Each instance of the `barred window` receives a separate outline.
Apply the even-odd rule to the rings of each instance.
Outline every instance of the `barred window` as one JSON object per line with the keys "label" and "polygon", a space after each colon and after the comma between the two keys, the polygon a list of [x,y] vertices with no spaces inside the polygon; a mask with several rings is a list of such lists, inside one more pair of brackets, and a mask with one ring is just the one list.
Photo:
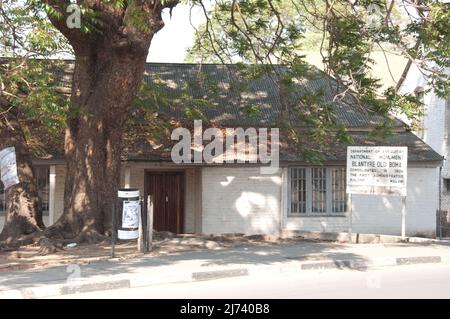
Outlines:
{"label": "barred window", "polygon": [[289,169],[289,208],[291,214],[334,214],[345,213],[347,209],[346,182],[346,169],[343,167],[293,167]]}
{"label": "barred window", "polygon": [[[49,215],[49,167],[45,166],[40,166],[35,168],[36,185],[37,185],[39,197],[40,197],[42,205],[42,211],[44,215]],[[6,193],[4,189],[4,185],[0,182],[0,215],[5,214],[6,210]]]}
{"label": "barred window", "polygon": [[292,168],[291,171],[291,187],[292,191],[291,202],[291,212],[296,213],[306,213],[306,168]]}
{"label": "barred window", "polygon": [[346,212],[347,210],[346,184],[346,168],[331,168],[332,174],[332,213],[339,213]]}
{"label": "barred window", "polygon": [[326,202],[326,195],[327,191],[326,186],[326,168],[312,168],[312,213],[323,213],[327,211]]}

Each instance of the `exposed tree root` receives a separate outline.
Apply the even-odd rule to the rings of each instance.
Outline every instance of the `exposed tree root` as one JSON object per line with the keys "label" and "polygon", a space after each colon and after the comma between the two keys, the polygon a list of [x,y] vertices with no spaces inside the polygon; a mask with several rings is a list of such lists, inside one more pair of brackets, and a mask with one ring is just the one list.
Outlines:
{"label": "exposed tree root", "polygon": [[39,245],[40,247],[39,253],[43,255],[54,253],[58,251],[64,250],[64,246],[70,243],[82,244],[86,243],[90,244],[103,242],[109,239],[109,237],[101,234],[98,231],[90,229],[84,229],[78,235],[69,234],[66,232],[62,232],[58,227],[46,229],[45,231],[37,231],[31,234],[19,237],[19,238],[5,240],[0,242],[0,251],[14,251],[24,246],[31,245]]}
{"label": "exposed tree root", "polygon": [[31,234],[22,236],[18,238],[14,239],[10,239],[0,242],[0,251],[13,251],[18,249],[23,246],[32,245],[41,245],[40,252],[42,254],[46,254],[56,252],[60,245],[53,243],[50,239],[45,237],[43,231],[38,231]]}

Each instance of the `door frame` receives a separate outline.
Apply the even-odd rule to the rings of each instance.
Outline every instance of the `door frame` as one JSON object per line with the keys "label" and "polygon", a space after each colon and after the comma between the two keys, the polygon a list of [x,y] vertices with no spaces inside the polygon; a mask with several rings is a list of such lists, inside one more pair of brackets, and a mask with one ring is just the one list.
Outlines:
{"label": "door frame", "polygon": [[186,174],[185,170],[181,169],[171,169],[164,168],[160,169],[144,169],[144,203],[145,201],[144,210],[147,215],[147,199],[149,190],[148,189],[148,183],[149,175],[153,174],[176,173],[181,173],[181,194],[180,198],[181,204],[180,202],[181,209],[179,218],[180,220],[180,225],[181,233],[185,232],[185,216],[186,184]]}

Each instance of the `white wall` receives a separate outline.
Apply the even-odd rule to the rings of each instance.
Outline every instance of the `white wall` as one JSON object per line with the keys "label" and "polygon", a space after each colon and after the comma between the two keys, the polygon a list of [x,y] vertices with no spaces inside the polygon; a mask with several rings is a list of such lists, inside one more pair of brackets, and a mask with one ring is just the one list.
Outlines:
{"label": "white wall", "polygon": [[[450,151],[449,147],[450,143],[449,138],[450,126],[450,104],[443,99],[440,98],[431,90],[424,95],[425,112],[424,122],[424,133],[423,140],[433,148],[438,153],[446,158],[443,163],[442,178],[450,178],[450,163],[448,159],[450,155]],[[405,93],[413,93],[416,88],[421,87],[424,89],[429,89],[426,78],[419,70],[416,65],[412,65],[405,80],[402,84],[400,92]],[[450,193],[445,190],[443,186],[442,197],[442,210],[450,210]],[[450,69],[446,69],[447,74],[450,74]]]}
{"label": "white wall", "polygon": [[[425,113],[423,120],[424,135],[423,140],[433,148],[437,152],[442,155],[446,155],[446,144],[444,140],[447,129],[445,126],[445,107],[446,109],[445,101],[436,96],[432,89],[424,95]],[[418,68],[417,66],[413,64],[410,69],[399,91],[402,93],[408,93],[412,94],[419,88],[426,90],[430,89],[426,78]],[[403,115],[402,119],[408,122]]]}
{"label": "white wall", "polygon": [[[268,176],[260,175],[258,168],[204,168],[202,172],[203,198],[202,197],[203,208],[202,213],[203,217],[202,228],[202,233],[243,233],[248,234],[277,233],[280,228],[280,214],[284,213],[283,222],[283,229],[336,232],[347,231],[348,227],[348,217],[288,217],[286,208],[287,188],[281,186],[285,181],[280,173]],[[438,168],[409,168],[408,173],[408,194],[406,204],[406,227],[407,235],[415,235],[419,234],[434,235],[436,226],[436,211],[438,207]],[[401,198],[393,196],[383,196],[353,195],[353,231],[363,233],[376,233],[400,235],[401,231]]]}
{"label": "white wall", "polygon": [[260,168],[242,167],[226,168],[214,167],[202,168],[202,233],[221,233],[272,234],[280,231],[280,221],[279,217],[281,197],[281,172],[273,175],[260,175]]}
{"label": "white wall", "polygon": [[[220,167],[186,168],[186,189],[185,232],[221,233],[272,234],[278,233],[280,229],[280,216],[283,211],[284,228],[290,230],[335,231],[347,231],[349,220],[345,217],[287,217],[286,201],[287,193],[286,181],[282,177],[282,171],[273,175],[261,175],[259,168],[241,167],[228,168]],[[409,168],[408,174],[407,219],[406,229],[409,236],[421,233],[431,235],[435,230],[435,214],[438,207],[438,168]],[[353,195],[353,228],[355,232],[367,233],[400,234],[401,218],[401,200],[397,197],[383,196]],[[143,194],[145,169],[152,168],[146,164],[131,167],[131,187],[140,188]],[[57,167],[56,197],[57,199],[55,215],[59,215],[62,211],[64,176],[64,167]],[[0,227],[3,227],[3,217],[0,217]],[[44,217],[44,222],[48,224],[48,217]]]}
{"label": "white wall", "polygon": [[[438,168],[408,168],[408,183],[406,207],[406,229],[407,235],[415,235],[419,234],[434,235],[436,227],[436,211],[438,208],[438,179],[439,173]],[[367,233],[376,233],[396,235],[401,235],[401,198],[393,196],[352,195],[353,209],[353,214],[352,223],[354,232]],[[288,217],[285,212],[285,229],[294,230],[337,232],[347,231],[349,223],[348,217]]]}

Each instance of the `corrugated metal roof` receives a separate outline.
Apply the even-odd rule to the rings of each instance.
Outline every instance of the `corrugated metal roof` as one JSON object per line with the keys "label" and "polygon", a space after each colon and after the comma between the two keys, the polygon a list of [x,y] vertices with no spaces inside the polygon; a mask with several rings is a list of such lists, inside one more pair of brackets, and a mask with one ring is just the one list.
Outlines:
{"label": "corrugated metal roof", "polygon": [[[123,154],[123,159],[130,161],[156,161],[171,162],[171,152],[172,148],[177,142],[170,139],[170,129],[165,134],[151,137],[145,131],[145,129],[137,129],[132,132],[126,133]],[[390,136],[383,139],[371,137],[369,132],[358,131],[349,132],[353,140],[352,146],[408,146],[408,160],[414,162],[435,162],[437,166],[443,158],[428,145],[411,132],[395,132]],[[307,162],[302,151],[294,141],[290,138],[288,133],[282,130],[280,134],[279,153],[281,162]],[[331,135],[328,142],[321,146],[313,145],[309,148],[319,151],[323,157],[323,161],[346,161],[346,155],[347,145],[336,141]],[[208,144],[205,140],[204,145]]]}
{"label": "corrugated metal roof", "polygon": [[[436,152],[427,144],[411,132],[404,131],[406,132],[396,132],[392,135],[383,139],[371,137],[369,132],[351,132],[350,134],[354,142],[350,145],[355,146],[404,146],[408,147],[408,161],[415,162],[420,162],[424,161],[431,162],[439,162],[443,160],[443,157]],[[326,161],[346,161],[346,145],[337,143],[338,144],[332,144],[323,154]],[[282,146],[280,153],[280,161],[304,161],[302,155],[294,151],[285,149]]]}
{"label": "corrugated metal roof", "polygon": [[[206,105],[196,105],[206,116],[208,120],[222,127],[229,126],[271,126],[281,113],[281,102],[276,84],[267,76],[251,81],[243,92],[232,88],[236,85],[233,81],[237,65],[202,64],[147,63],[144,79],[151,89],[159,90],[157,96],[163,103],[155,103],[154,107],[165,117],[178,119],[186,121],[187,117],[185,108],[189,105],[189,101],[193,103],[204,99],[210,102]],[[372,138],[367,131],[384,119],[379,116],[371,115],[349,100],[339,103],[333,103],[337,83],[334,79],[317,70],[315,78],[298,83],[298,92],[313,91],[322,91],[324,101],[333,105],[339,123],[349,128],[355,145],[392,146],[407,146],[409,151],[409,161],[439,162],[443,158],[411,132],[404,131],[396,132],[391,136],[383,140]],[[122,160],[135,161],[171,161],[170,156],[171,148],[175,142],[170,140],[170,135],[160,135],[158,139],[153,139],[143,127],[149,126],[138,112],[130,117],[131,123],[125,133]],[[303,155],[292,146],[292,141],[281,135],[280,160],[290,162],[304,161]],[[323,153],[326,161],[346,161],[346,145],[331,142]],[[249,104],[257,106],[259,112],[250,117],[244,107]],[[70,70],[60,73],[66,87],[70,85]],[[396,125],[403,128],[403,123],[397,119]]]}
{"label": "corrugated metal roof", "polygon": [[[148,63],[146,67],[145,82],[152,87],[156,87],[170,98],[171,105],[158,105],[158,110],[168,115],[176,117],[186,117],[184,100],[179,98],[184,94],[194,99],[204,99],[211,102],[206,105],[196,105],[209,120],[220,125],[237,126],[252,126],[269,125],[278,119],[282,109],[279,91],[276,83],[267,75],[251,81],[243,91],[234,90],[237,69],[236,65],[206,64],[182,64],[160,63]],[[342,102],[333,102],[334,96],[338,93],[337,82],[331,77],[317,69],[313,70],[314,78],[297,83],[299,95],[303,92],[323,92],[322,101],[332,104],[338,123],[350,128],[367,128],[372,127],[383,120],[382,116],[371,115],[368,109],[363,109],[355,103],[348,97]],[[254,105],[258,111],[250,116],[245,109],[245,105]],[[216,84],[217,93],[211,95],[209,84]],[[404,126],[401,121],[395,120],[396,126]],[[277,66],[279,70],[283,71],[284,66]]]}

